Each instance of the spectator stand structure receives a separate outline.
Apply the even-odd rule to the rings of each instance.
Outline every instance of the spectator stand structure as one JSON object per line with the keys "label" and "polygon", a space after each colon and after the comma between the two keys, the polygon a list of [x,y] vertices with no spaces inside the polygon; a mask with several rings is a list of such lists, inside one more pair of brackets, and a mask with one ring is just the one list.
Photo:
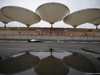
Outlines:
{"label": "spectator stand structure", "polygon": [[[77,26],[86,23],[91,23],[97,26],[98,25],[100,24],[100,9],[94,8],[86,9],[78,11],[75,12],[70,14],[70,11],[68,7],[60,3],[57,3],[53,2],[51,3],[46,3],[41,5],[37,8],[35,12],[29,10],[25,8],[14,6],[6,6],[2,8],[1,7],[0,18],[1,16],[0,21],[6,24],[7,23],[14,21],[17,21],[22,23],[26,25],[27,25],[28,28],[2,28],[1,26],[0,35],[0,39],[24,39],[26,40],[34,38],[36,39],[49,40],[93,40],[100,41],[100,30],[98,29],[76,29]],[[30,28],[29,26],[36,23],[40,22],[40,20],[46,21],[47,22],[51,24],[51,28]],[[69,24],[73,26],[75,28],[53,28],[53,24],[62,20],[67,24],[65,25]],[[4,27],[6,27],[5,25]],[[8,13],[9,12],[11,13]]]}

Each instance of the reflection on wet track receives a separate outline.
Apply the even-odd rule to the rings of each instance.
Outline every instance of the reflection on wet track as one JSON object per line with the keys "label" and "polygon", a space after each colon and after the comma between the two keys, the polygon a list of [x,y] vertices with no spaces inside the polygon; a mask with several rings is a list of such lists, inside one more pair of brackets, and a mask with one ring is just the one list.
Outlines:
{"label": "reflection on wet track", "polygon": [[92,59],[94,59],[97,61],[95,62],[93,61],[82,54],[76,53],[75,52],[73,53],[65,51],[54,51],[53,49],[49,49],[49,51],[39,51],[37,52],[33,51],[21,53],[9,56],[8,58],[4,59],[0,59],[0,75],[10,74],[17,75],[77,75],[77,74],[81,75],[85,75],[87,73],[99,73],[99,70],[97,69],[100,69],[100,64],[95,64],[93,63],[99,62],[100,62],[100,61],[92,57]]}

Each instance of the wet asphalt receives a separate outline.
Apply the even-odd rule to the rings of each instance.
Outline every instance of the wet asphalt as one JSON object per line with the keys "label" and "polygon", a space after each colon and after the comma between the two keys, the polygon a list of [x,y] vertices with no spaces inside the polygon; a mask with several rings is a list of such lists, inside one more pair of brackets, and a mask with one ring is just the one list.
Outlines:
{"label": "wet asphalt", "polygon": [[0,57],[10,56],[11,55],[22,52],[31,51],[43,51],[43,50],[45,51],[49,51],[50,48],[52,48],[56,51],[59,50],[60,51],[64,50],[65,51],[74,52],[78,52],[86,54],[91,55],[95,57],[100,57],[100,54],[93,53],[91,52],[84,51],[80,48],[88,48],[98,52],[100,52],[100,43],[36,43],[22,42],[0,42]]}

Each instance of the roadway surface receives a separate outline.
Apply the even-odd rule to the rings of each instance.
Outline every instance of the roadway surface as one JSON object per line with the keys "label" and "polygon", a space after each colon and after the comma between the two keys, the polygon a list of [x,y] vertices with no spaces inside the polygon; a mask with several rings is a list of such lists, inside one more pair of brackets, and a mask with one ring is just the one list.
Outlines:
{"label": "roadway surface", "polygon": [[[92,55],[94,57],[100,57],[100,54],[97,54],[100,53],[100,43],[36,43],[22,42],[0,42],[0,57],[4,57],[12,55],[18,53],[28,51],[39,51],[44,50],[45,51],[49,51],[50,48],[52,48],[56,51],[57,50],[63,50],[71,52],[77,52],[85,54]],[[97,53],[89,52],[81,49],[82,48],[87,48],[92,50],[93,51],[99,52]]]}

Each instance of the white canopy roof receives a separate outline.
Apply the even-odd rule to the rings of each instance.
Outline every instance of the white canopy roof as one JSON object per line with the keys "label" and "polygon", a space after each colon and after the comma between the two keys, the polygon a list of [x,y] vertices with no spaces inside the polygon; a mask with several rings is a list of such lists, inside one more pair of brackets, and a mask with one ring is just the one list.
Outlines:
{"label": "white canopy roof", "polygon": [[100,23],[100,17],[90,22],[91,23],[95,25],[99,25]]}
{"label": "white canopy roof", "polygon": [[90,8],[92,9],[86,9],[78,11],[68,15],[68,16],[65,17],[63,21],[68,24],[72,25],[74,27],[78,26],[78,25],[92,21],[99,17],[100,17],[100,9]]}
{"label": "white canopy roof", "polygon": [[68,7],[62,4],[58,3],[46,3],[42,5],[41,5],[37,8],[36,13],[40,16],[42,20],[49,22],[51,24],[52,24],[59,21],[63,20],[65,16],[67,16],[70,12]]}
{"label": "white canopy roof", "polygon": [[1,9],[0,12],[0,21],[6,24],[7,23],[11,22],[12,20],[4,16],[1,12]]}
{"label": "white canopy roof", "polygon": [[7,17],[13,20],[18,21],[27,25],[28,26],[33,25],[31,24],[38,23],[40,21],[40,17],[35,13],[34,12],[29,10],[25,8],[14,6],[5,6],[7,7],[3,7],[1,10],[2,13]]}

